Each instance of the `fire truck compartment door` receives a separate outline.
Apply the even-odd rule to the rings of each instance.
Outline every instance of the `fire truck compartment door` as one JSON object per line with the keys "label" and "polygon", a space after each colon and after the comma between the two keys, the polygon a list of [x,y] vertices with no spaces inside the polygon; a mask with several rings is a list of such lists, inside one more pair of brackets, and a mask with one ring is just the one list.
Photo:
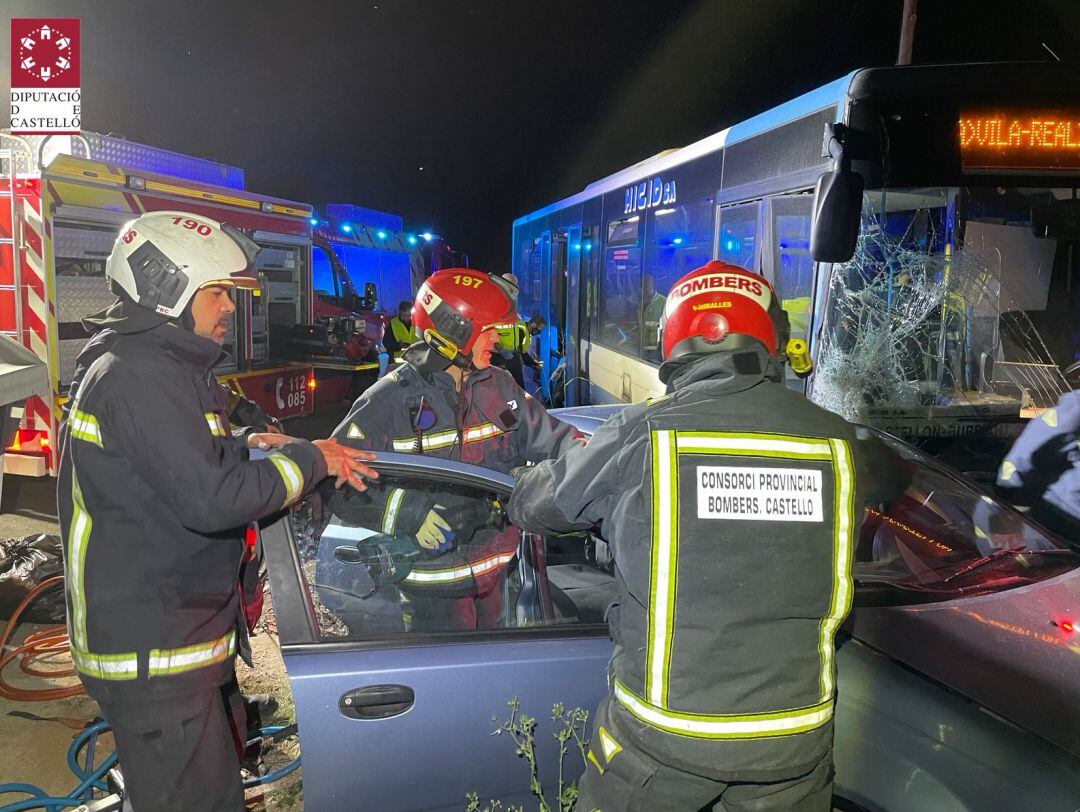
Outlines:
{"label": "fire truck compartment door", "polygon": [[130,220],[134,219],[138,215],[129,211],[119,211],[75,205],[65,204],[56,207],[53,212],[53,220],[57,225],[74,224],[88,224],[113,226],[118,232],[121,225]]}

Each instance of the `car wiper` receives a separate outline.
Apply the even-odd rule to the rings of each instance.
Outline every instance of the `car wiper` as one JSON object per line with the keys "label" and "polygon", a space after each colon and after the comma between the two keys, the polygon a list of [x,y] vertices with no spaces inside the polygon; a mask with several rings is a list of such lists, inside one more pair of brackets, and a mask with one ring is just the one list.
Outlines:
{"label": "car wiper", "polygon": [[947,583],[961,576],[983,567],[1006,556],[1023,554],[1036,555],[1051,553],[1070,552],[1066,550],[1033,550],[1023,546],[998,549],[982,557],[971,562],[942,580],[941,583]]}

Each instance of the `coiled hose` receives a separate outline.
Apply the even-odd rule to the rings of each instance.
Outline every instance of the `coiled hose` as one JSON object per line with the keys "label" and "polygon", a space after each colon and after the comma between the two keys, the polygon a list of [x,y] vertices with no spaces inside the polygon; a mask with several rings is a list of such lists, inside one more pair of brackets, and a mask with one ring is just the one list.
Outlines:
{"label": "coiled hose", "polygon": [[30,689],[16,688],[3,680],[3,670],[18,658],[20,669],[28,675],[46,677],[58,677],[75,675],[74,668],[59,670],[42,670],[34,667],[33,662],[35,658],[67,651],[69,645],[66,629],[63,625],[48,628],[29,635],[23,643],[9,651],[8,642],[19,623],[22,614],[30,603],[48,589],[62,585],[64,578],[59,575],[47,579],[32,589],[15,610],[0,635],[0,696],[16,701],[46,701],[74,696],[84,693],[82,684],[44,689]]}
{"label": "coiled hose", "polygon": [[[31,784],[14,782],[0,785],[0,795],[11,793],[27,794],[32,797],[0,807],[0,812],[19,812],[32,809],[62,809],[66,807],[77,807],[92,800],[94,790],[109,791],[104,776],[118,761],[116,753],[112,751],[97,767],[93,766],[98,736],[111,729],[105,721],[99,721],[86,728],[75,737],[67,752],[67,762],[70,770],[79,782],[66,796],[49,796],[40,788]],[[284,766],[265,775],[254,777],[243,782],[244,789],[270,784],[294,772],[300,765],[301,760],[298,756]],[[296,733],[296,724],[291,725],[261,728],[256,737],[248,741],[249,745],[264,738],[274,740]],[[85,748],[85,754],[80,764],[80,756]]]}
{"label": "coiled hose", "polygon": [[[75,675],[75,669],[43,670],[34,666],[35,658],[69,651],[69,641],[65,626],[55,626],[31,634],[18,646],[8,651],[8,643],[26,608],[41,594],[51,588],[61,586],[65,578],[59,575],[45,580],[32,589],[15,610],[0,635],[0,696],[17,701],[46,701],[75,696],[85,692],[81,683],[65,687],[33,690],[13,687],[2,679],[3,670],[18,658],[20,670],[29,675],[50,678]],[[67,753],[68,766],[79,782],[67,796],[49,796],[41,789],[31,784],[14,782],[0,785],[0,794],[23,793],[32,797],[0,807],[0,812],[16,812],[33,809],[60,809],[79,806],[91,800],[94,790],[107,791],[104,775],[117,763],[116,752],[110,753],[98,767],[93,767],[97,736],[111,728],[102,720],[86,728],[75,737]],[[245,788],[270,784],[290,774],[301,765],[298,756],[286,765],[265,775],[244,781]],[[275,739],[295,734],[297,727],[293,725],[262,728],[248,744],[264,738]],[[84,747],[87,751],[83,764],[79,764],[79,756]]]}

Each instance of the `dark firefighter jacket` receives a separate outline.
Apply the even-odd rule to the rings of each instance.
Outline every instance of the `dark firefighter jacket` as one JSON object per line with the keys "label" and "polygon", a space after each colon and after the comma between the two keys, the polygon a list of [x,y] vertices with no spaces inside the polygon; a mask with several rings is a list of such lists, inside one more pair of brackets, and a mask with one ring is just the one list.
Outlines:
{"label": "dark firefighter jacket", "polygon": [[997,484],[1015,503],[1031,506],[1044,502],[1076,521],[1080,521],[1080,392],[1069,392],[1062,396],[1055,407],[1047,410],[1038,418],[1030,421],[1007,454],[999,469]]}
{"label": "dark firefighter jacket", "polygon": [[[379,380],[360,396],[333,436],[343,443],[362,449],[423,454],[466,462],[505,472],[521,465],[554,457],[583,440],[576,430],[550,416],[540,403],[522,390],[505,370],[493,368],[476,371],[464,378],[461,394],[456,392],[453,379],[444,370],[445,362],[419,342],[405,351],[406,364]],[[498,574],[516,551],[515,534],[477,535],[477,543],[459,545],[444,554],[416,562],[401,587],[444,595],[473,593],[481,574]],[[345,493],[326,489],[336,513],[380,528],[383,533],[414,535],[437,500],[447,510],[447,516],[469,511],[469,499],[454,500],[441,493],[437,498],[426,492],[371,485],[367,493]]]}
{"label": "dark firefighter jacket", "polygon": [[599,525],[614,558],[618,597],[607,616],[616,646],[611,665],[612,712],[621,731],[659,760],[688,771],[726,781],[770,781],[803,774],[830,752],[835,699],[834,634],[850,608],[853,590],[850,570],[863,503],[888,498],[900,485],[888,483],[900,462],[876,439],[776,382],[777,369],[764,351],[714,353],[683,367],[674,377],[672,394],[628,407],[601,426],[585,447],[575,448],[559,459],[515,472],[516,486],[509,505],[510,520],[527,531],[557,532]]}
{"label": "dark firefighter jacket", "polygon": [[232,672],[232,656],[245,626],[237,588],[245,525],[284,508],[327,474],[323,456],[307,441],[290,442],[260,461],[249,461],[243,439],[233,438],[228,429],[224,392],[210,374],[221,354],[220,346],[172,323],[159,323],[147,330],[142,316],[111,318],[81,352],[60,434],[61,455],[58,485],[59,517],[64,544],[68,623],[72,658],[84,682],[98,695],[120,690],[144,689],[160,694],[219,684]]}

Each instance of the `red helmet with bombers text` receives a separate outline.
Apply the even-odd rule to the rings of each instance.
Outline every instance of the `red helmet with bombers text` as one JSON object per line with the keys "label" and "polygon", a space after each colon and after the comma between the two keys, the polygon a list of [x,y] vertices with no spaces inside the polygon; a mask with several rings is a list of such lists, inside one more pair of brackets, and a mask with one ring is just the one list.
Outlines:
{"label": "red helmet with bombers text", "polygon": [[480,334],[487,329],[515,324],[519,319],[514,302],[516,291],[508,280],[473,269],[453,268],[439,271],[431,275],[420,288],[412,310],[414,327],[425,342],[441,355],[460,366],[468,366],[470,353]]}
{"label": "red helmet with bombers text", "polygon": [[[660,343],[665,363],[685,356],[752,347],[759,344],[774,357],[780,357],[788,340],[787,318],[773,289],[765,279],[740,267],[715,260],[683,276],[671,286],[660,322]],[[672,371],[670,366],[666,374],[662,366],[661,379],[665,381]]]}

